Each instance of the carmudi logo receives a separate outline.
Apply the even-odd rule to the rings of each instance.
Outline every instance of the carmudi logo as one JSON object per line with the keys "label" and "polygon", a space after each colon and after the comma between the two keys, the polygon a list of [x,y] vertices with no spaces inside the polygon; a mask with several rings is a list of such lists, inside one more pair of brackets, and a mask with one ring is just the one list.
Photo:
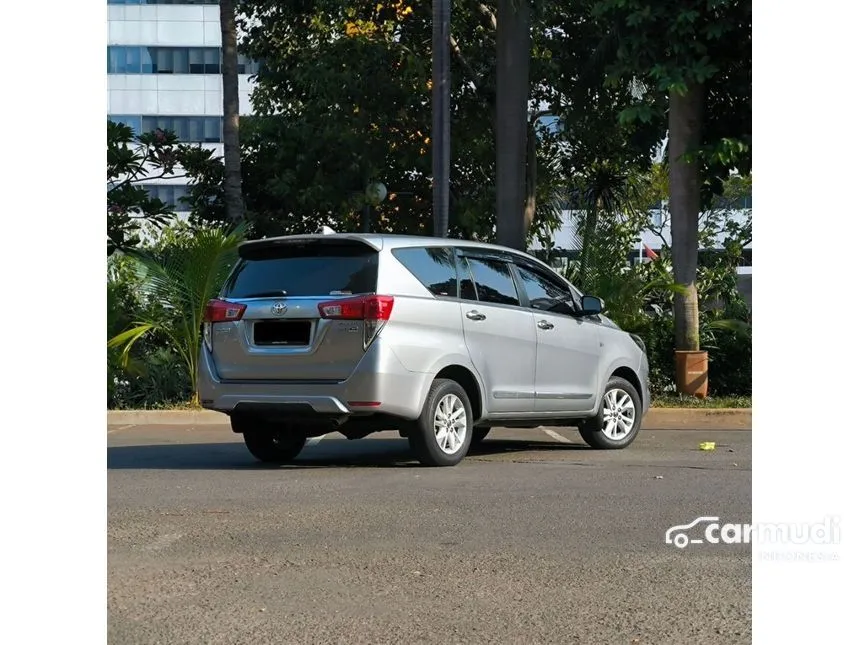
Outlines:
{"label": "carmudi logo", "polygon": [[814,544],[819,545],[840,543],[840,536],[838,518],[826,517],[823,521],[814,523],[721,523],[719,517],[704,516],[695,519],[691,523],[670,527],[665,534],[665,543],[670,544],[682,549],[692,544],[747,544],[752,542],[790,544]]}

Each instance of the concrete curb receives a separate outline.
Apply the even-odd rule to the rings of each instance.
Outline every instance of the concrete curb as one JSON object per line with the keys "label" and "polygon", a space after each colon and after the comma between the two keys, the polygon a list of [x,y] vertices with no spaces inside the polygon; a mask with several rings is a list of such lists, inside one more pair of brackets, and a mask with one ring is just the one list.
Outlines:
{"label": "concrete curb", "polygon": [[[674,408],[652,408],[645,417],[642,428],[649,430],[674,430],[679,429],[702,430],[752,430],[752,409],[696,409]],[[170,410],[123,410],[107,412],[107,425],[112,426],[155,425],[178,425],[197,426],[226,425],[230,422],[225,414],[204,410],[200,411]]]}
{"label": "concrete curb", "polygon": [[685,429],[696,430],[752,430],[752,408],[703,409],[687,408],[652,408],[644,418],[642,428],[649,430],[681,430]]}

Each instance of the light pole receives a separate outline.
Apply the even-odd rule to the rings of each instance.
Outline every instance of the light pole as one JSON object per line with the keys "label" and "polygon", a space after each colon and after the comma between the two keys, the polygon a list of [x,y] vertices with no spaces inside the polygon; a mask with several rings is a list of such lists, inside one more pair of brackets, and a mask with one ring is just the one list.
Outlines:
{"label": "light pole", "polygon": [[451,0],[433,0],[432,83],[432,142],[433,212],[434,236],[447,238],[449,215],[450,135],[450,38]]}
{"label": "light pole", "polygon": [[371,233],[371,209],[376,207],[383,202],[387,195],[387,189],[385,185],[380,182],[370,182],[365,190],[365,205],[362,217],[362,233]]}

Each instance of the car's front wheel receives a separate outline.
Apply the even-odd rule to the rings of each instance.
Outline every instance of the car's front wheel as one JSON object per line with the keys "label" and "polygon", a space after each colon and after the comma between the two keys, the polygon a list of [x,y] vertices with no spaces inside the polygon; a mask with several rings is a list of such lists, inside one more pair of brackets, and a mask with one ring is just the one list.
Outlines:
{"label": "car's front wheel", "polygon": [[632,443],[639,431],[641,424],[642,409],[641,398],[633,385],[621,377],[613,376],[609,380],[605,389],[598,415],[586,420],[580,428],[580,434],[587,444],[594,448],[603,449],[617,449],[624,448]]}
{"label": "car's front wheel", "polygon": [[447,379],[435,379],[430,389],[422,413],[408,435],[411,449],[421,463],[427,466],[453,466],[460,462],[468,451],[472,440],[473,424],[471,405],[467,394],[457,382]]}

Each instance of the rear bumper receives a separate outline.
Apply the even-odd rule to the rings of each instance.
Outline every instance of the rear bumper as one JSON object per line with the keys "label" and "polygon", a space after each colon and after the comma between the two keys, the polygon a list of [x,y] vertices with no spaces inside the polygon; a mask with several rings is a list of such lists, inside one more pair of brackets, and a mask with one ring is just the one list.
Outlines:
{"label": "rear bumper", "polygon": [[231,414],[239,408],[264,412],[305,414],[336,417],[355,414],[382,413],[406,419],[415,419],[420,415],[425,397],[434,375],[407,371],[393,353],[384,349],[384,345],[377,342],[372,345],[349,378],[339,382],[285,382],[259,381],[225,382],[220,379],[211,355],[205,346],[201,348],[198,372],[198,387],[201,404],[204,408]]}

